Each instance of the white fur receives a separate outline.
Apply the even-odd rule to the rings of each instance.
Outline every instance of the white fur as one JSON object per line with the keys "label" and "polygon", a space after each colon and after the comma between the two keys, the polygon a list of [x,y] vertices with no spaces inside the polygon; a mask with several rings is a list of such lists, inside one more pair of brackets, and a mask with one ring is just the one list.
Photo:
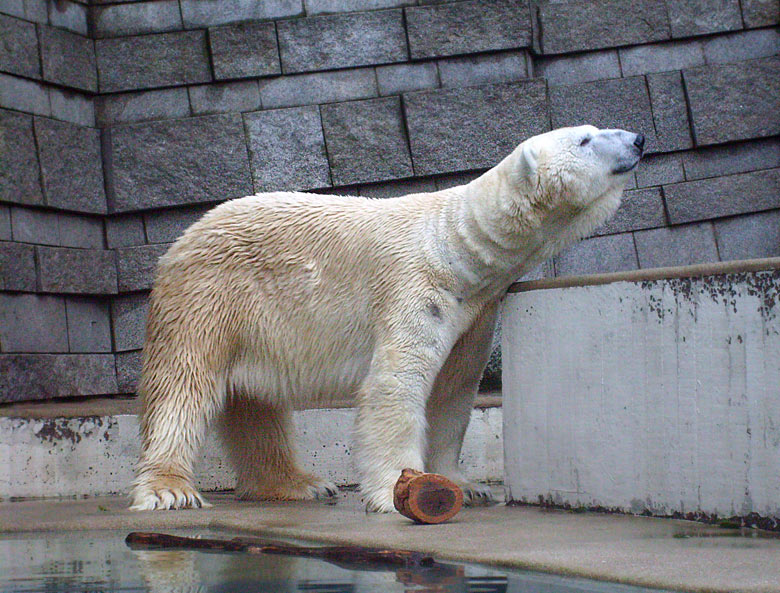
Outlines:
{"label": "white fur", "polygon": [[237,472],[237,493],[244,498],[302,499],[331,493],[334,486],[302,472],[296,464],[290,432],[291,409],[351,397],[357,404],[358,465],[369,510],[392,511],[392,487],[405,466],[446,474],[465,488],[467,500],[485,497],[485,489],[469,484],[458,469],[458,457],[482,370],[488,358],[500,300],[512,281],[608,219],[618,206],[627,175],[612,173],[617,166],[638,157],[632,146],[634,134],[585,127],[560,129],[528,140],[494,168],[466,186],[384,200],[291,193],[262,194],[225,202],[188,229],[161,260],[152,292],[140,392],[144,401],[142,454],[132,494],[134,509],[183,508],[204,504],[192,481],[192,464],[210,419],[219,415],[221,432]]}

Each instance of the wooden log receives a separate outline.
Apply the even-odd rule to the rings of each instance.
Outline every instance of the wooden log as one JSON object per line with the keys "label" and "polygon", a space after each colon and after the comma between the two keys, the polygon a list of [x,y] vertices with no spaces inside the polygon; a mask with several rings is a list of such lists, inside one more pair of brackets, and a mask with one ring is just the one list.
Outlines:
{"label": "wooden log", "polygon": [[407,468],[403,470],[394,488],[394,506],[403,515],[419,523],[428,524],[437,524],[449,520],[461,510],[463,502],[463,492],[454,482],[438,474],[426,473]]}
{"label": "wooden log", "polygon": [[278,543],[267,543],[254,538],[236,538],[229,540],[176,536],[162,533],[138,532],[131,532],[125,539],[126,544],[133,549],[146,548],[181,548],[217,551],[230,551],[254,554],[276,554],[317,558],[347,568],[370,568],[382,565],[409,567],[429,567],[437,565],[432,556],[423,553],[404,550],[365,548],[357,546],[336,546],[308,547]]}

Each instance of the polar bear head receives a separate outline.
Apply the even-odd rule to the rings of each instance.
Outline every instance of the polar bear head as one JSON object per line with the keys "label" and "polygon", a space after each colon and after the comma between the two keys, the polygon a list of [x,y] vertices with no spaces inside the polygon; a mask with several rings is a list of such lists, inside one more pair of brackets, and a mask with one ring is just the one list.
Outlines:
{"label": "polar bear head", "polygon": [[496,169],[505,182],[508,189],[505,199],[511,199],[522,228],[545,235],[545,240],[556,244],[558,249],[587,235],[610,218],[617,209],[630,174],[641,158],[644,146],[644,136],[618,129],[601,129],[588,125],[557,129],[531,138],[519,145]]}

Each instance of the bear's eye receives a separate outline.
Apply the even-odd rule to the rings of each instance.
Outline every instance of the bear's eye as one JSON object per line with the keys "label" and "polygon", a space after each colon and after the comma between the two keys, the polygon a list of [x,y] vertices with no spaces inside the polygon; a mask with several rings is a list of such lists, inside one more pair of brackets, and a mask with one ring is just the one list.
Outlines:
{"label": "bear's eye", "polygon": [[588,144],[590,142],[591,138],[590,136],[586,136],[580,141],[579,146],[584,146]]}

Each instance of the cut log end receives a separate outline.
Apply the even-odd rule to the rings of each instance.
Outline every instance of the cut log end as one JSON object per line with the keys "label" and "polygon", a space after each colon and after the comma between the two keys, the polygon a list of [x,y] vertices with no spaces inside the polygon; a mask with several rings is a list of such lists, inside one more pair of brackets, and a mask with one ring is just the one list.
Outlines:
{"label": "cut log end", "polygon": [[463,502],[463,494],[461,489],[453,482],[442,475],[422,472],[408,468],[403,470],[394,488],[394,507],[403,515],[419,523],[428,524],[437,524],[449,520],[461,510]]}

